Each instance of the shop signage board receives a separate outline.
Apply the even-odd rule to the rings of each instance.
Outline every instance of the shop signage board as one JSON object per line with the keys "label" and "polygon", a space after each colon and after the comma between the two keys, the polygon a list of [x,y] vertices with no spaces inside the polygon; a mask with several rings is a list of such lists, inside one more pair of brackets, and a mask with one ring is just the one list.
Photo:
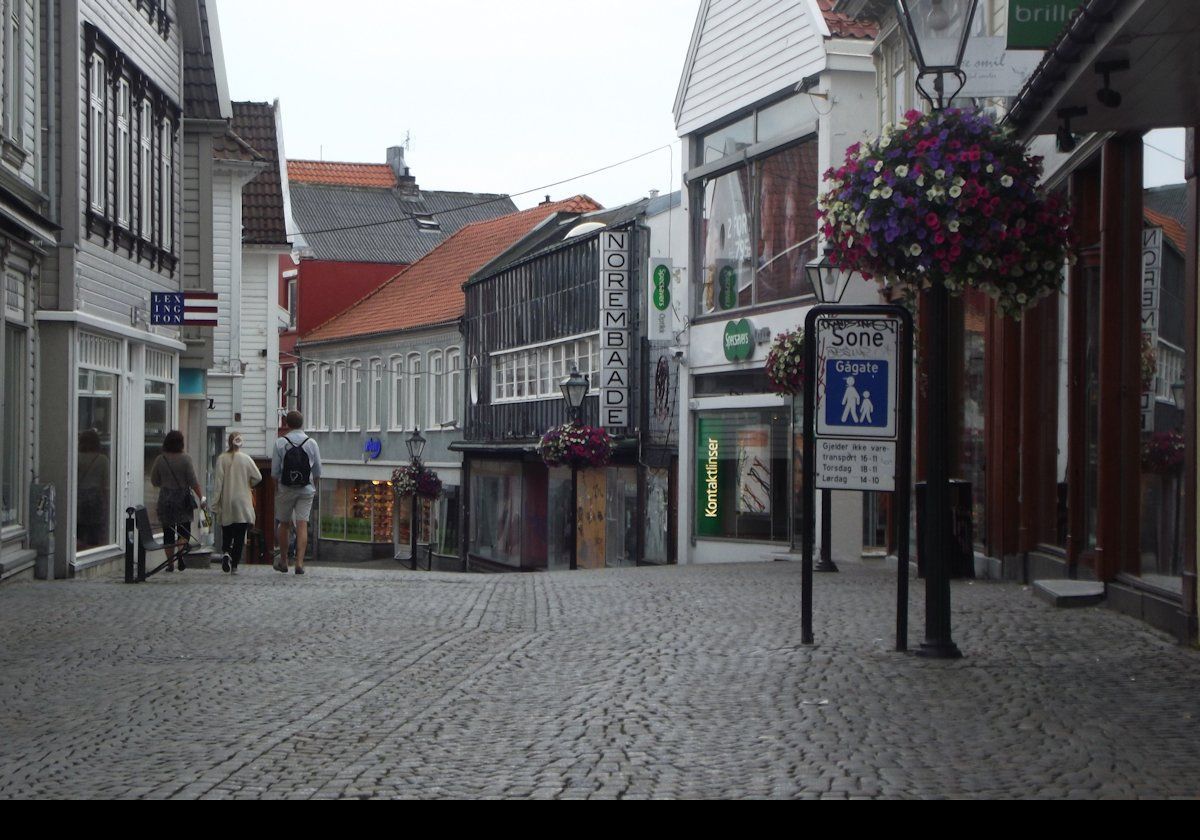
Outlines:
{"label": "shop signage board", "polygon": [[673,341],[677,328],[675,323],[673,286],[675,273],[673,262],[670,258],[652,258],[649,265],[647,289],[647,337],[652,341]]}
{"label": "shop signage board", "polygon": [[891,491],[895,488],[900,323],[897,319],[885,317],[868,318],[852,317],[820,317],[816,322],[817,377],[816,382],[816,486],[823,489]]}
{"label": "shop signage board", "polygon": [[959,95],[963,97],[979,98],[1008,97],[1017,95],[1043,58],[1043,52],[1024,50],[1008,50],[1004,37],[973,37],[968,40],[962,66],[967,80]]}
{"label": "shop signage board", "polygon": [[1008,10],[1007,47],[1014,50],[1045,50],[1052,46],[1081,4],[1080,0],[1010,0]]}
{"label": "shop signage board", "polygon": [[[1146,227],[1143,232],[1143,275],[1141,295],[1141,328],[1144,342],[1156,350],[1158,345],[1161,288],[1163,232],[1161,227]],[[1146,433],[1154,432],[1156,395],[1153,381],[1149,389],[1141,394],[1141,432]]]}
{"label": "shop signage board", "polygon": [[629,387],[631,367],[630,270],[631,233],[627,230],[603,231],[600,235],[600,316],[601,338],[600,387],[600,425],[608,429],[629,427]]}
{"label": "shop signage board", "polygon": [[150,324],[155,325],[213,327],[218,326],[218,295],[214,293],[191,291],[185,292],[151,292],[151,315]]}
{"label": "shop signage board", "polygon": [[723,532],[723,512],[727,496],[731,491],[728,461],[723,462],[723,457],[727,457],[722,451],[726,439],[720,421],[702,417],[697,424],[696,457],[696,536],[720,536]]}
{"label": "shop signage board", "polygon": [[723,335],[723,347],[725,358],[732,362],[748,360],[753,354],[755,342],[753,326],[748,319],[744,318],[726,323]]}

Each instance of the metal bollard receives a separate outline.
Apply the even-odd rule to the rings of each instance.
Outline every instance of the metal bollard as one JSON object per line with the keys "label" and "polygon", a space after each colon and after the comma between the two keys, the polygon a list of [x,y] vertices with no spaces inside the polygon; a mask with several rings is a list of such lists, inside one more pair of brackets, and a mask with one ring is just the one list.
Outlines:
{"label": "metal bollard", "polygon": [[131,507],[126,509],[125,538],[125,573],[124,582],[128,584],[139,582],[135,574],[135,551],[140,546],[135,545],[136,536],[135,517],[135,508]]}

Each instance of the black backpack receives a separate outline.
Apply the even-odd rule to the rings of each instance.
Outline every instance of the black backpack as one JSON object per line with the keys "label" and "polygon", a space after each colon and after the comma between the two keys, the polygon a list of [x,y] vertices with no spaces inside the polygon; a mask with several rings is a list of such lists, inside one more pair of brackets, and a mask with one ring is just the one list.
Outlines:
{"label": "black backpack", "polygon": [[311,483],[311,464],[309,456],[303,445],[309,440],[306,436],[299,445],[293,444],[289,438],[285,437],[284,440],[287,447],[282,459],[281,474],[281,484],[290,487],[303,487]]}

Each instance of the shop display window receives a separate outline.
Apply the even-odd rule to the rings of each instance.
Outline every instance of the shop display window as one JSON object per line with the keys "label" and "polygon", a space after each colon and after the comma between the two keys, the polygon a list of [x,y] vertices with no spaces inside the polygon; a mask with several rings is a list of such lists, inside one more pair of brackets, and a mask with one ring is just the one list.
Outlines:
{"label": "shop display window", "polygon": [[787,541],[791,491],[789,479],[789,437],[791,433],[790,411],[783,407],[778,408],[699,412],[696,417],[694,533],[697,537],[762,541]]}
{"label": "shop display window", "polygon": [[114,542],[114,465],[116,457],[117,376],[112,373],[80,368],[79,373],[77,410],[79,431],[76,485],[76,549],[80,551],[106,546]]}
{"label": "shop display window", "polygon": [[321,539],[366,543],[391,543],[393,538],[393,514],[394,498],[391,483],[386,481],[364,481],[325,479],[320,482],[320,535]]}
{"label": "shop display window", "polygon": [[472,552],[482,558],[516,567],[521,566],[523,485],[521,464],[514,462],[499,462],[479,461],[472,466],[471,475],[472,514],[471,519],[471,540]]}

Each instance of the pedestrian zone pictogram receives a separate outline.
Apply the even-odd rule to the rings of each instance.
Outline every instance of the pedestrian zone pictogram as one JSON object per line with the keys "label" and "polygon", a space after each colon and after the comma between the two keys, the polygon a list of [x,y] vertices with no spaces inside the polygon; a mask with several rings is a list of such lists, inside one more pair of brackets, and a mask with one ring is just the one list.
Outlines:
{"label": "pedestrian zone pictogram", "polygon": [[889,359],[826,359],[824,412],[825,426],[849,430],[858,429],[882,429],[887,426],[889,415]]}

